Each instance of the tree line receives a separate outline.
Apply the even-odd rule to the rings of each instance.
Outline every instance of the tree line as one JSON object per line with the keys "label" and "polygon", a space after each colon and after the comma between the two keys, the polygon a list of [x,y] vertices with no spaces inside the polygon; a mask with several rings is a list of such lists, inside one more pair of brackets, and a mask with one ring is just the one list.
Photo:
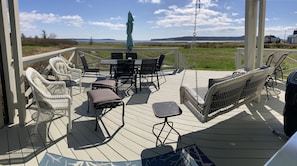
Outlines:
{"label": "tree line", "polygon": [[41,31],[40,37],[37,35],[33,37],[26,37],[22,32],[21,37],[22,45],[27,46],[60,46],[58,45],[69,46],[76,45],[79,43],[74,40],[68,39],[59,39],[55,38],[58,36],[56,34],[52,33],[48,35],[46,31],[44,30]]}

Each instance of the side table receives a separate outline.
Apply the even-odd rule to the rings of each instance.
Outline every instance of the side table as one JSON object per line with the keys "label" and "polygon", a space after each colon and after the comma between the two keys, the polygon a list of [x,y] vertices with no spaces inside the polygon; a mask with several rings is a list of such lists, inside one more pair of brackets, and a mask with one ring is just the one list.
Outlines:
{"label": "side table", "polygon": [[[179,138],[181,138],[181,136],[177,130],[173,128],[173,122],[169,122],[167,118],[171,117],[183,114],[182,113],[182,111],[180,108],[175,102],[171,101],[166,101],[168,102],[162,102],[154,103],[152,106],[155,116],[159,118],[164,118],[164,122],[158,123],[153,125],[153,129],[152,130],[153,134],[157,137],[156,144],[157,147],[158,140],[161,144],[164,144],[172,129],[173,130],[179,135]],[[159,138],[166,124],[170,127],[170,130],[165,138],[162,143],[161,138]],[[154,132],[154,128],[158,125],[163,125],[158,135]]]}

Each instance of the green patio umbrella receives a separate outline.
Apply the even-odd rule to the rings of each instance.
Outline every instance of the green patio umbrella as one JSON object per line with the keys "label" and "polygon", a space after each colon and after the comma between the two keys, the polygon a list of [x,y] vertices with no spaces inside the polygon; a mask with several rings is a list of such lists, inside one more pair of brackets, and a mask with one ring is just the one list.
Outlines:
{"label": "green patio umbrella", "polygon": [[127,37],[126,46],[129,52],[130,51],[131,51],[134,45],[132,37],[133,26],[133,22],[134,20],[132,15],[130,11],[129,10],[128,17],[128,22],[126,23],[127,27]]}

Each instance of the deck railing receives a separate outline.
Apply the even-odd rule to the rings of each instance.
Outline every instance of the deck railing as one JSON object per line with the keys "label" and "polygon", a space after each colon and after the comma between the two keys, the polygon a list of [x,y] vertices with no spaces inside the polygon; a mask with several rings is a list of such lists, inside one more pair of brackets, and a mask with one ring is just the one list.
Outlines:
{"label": "deck railing", "polygon": [[[279,59],[281,55],[286,54],[288,54],[288,56],[284,61],[281,66],[284,74],[284,76],[288,76],[289,73],[295,70],[297,70],[297,49],[270,49],[266,48],[263,52],[263,63],[264,65],[267,59],[270,54],[274,53],[273,63],[274,63]],[[244,59],[244,48],[237,48],[237,51],[235,57],[235,61],[236,69],[244,68],[245,64]]]}
{"label": "deck railing", "polygon": [[[73,47],[71,48],[63,49],[55,51],[44,53],[28,56],[22,58],[24,67],[32,66],[36,66],[37,70],[41,73],[45,74],[50,71],[50,66],[49,68],[48,60],[53,57],[60,56],[64,57],[66,59],[70,62],[74,64],[78,68],[83,68],[79,55],[81,53],[85,54],[88,59],[88,63],[98,65],[96,66],[102,67],[103,70],[108,68],[105,66],[100,66],[100,59],[106,59],[110,58],[110,52],[121,52],[125,53],[127,49],[123,48],[81,48]],[[179,55],[178,48],[174,47],[170,47],[166,48],[161,47],[159,48],[134,48],[133,51],[137,53],[141,59],[147,58],[149,57],[153,58],[157,58],[161,54],[167,55],[163,63],[171,68],[175,68],[176,69],[180,68],[180,59]],[[31,91],[30,89],[26,89],[25,97],[29,98]],[[35,64],[38,63],[38,65]],[[27,103],[30,104],[30,102]]]}
{"label": "deck railing", "polygon": [[[110,57],[110,53],[113,52],[121,52],[125,53],[127,49],[123,48],[83,48],[71,47],[73,48],[69,48],[40,54],[23,57],[23,64],[24,66],[28,66],[34,64],[34,63],[44,61],[56,56],[63,56],[73,63],[77,66],[81,66],[81,64],[79,58],[78,53],[83,53],[90,57],[94,58],[92,63],[96,63],[95,61],[100,64],[100,59],[105,59]],[[162,48],[164,47],[160,48],[137,48],[133,49],[133,52],[137,52],[140,57],[140,58],[157,57],[161,54],[165,54],[166,58],[164,63],[172,67],[177,69],[180,68],[180,59],[179,55],[178,48],[174,47]]]}

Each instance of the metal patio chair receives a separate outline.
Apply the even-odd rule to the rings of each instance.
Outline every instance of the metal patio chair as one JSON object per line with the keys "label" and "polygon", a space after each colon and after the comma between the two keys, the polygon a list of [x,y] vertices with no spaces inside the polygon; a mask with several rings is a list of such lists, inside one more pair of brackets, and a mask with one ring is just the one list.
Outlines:
{"label": "metal patio chair", "polygon": [[100,69],[95,67],[96,68],[90,68],[88,64],[84,54],[80,54],[79,56],[80,56],[82,64],[83,64],[83,76],[84,76],[86,72],[95,73],[96,73],[96,76],[100,74],[99,73]]}

